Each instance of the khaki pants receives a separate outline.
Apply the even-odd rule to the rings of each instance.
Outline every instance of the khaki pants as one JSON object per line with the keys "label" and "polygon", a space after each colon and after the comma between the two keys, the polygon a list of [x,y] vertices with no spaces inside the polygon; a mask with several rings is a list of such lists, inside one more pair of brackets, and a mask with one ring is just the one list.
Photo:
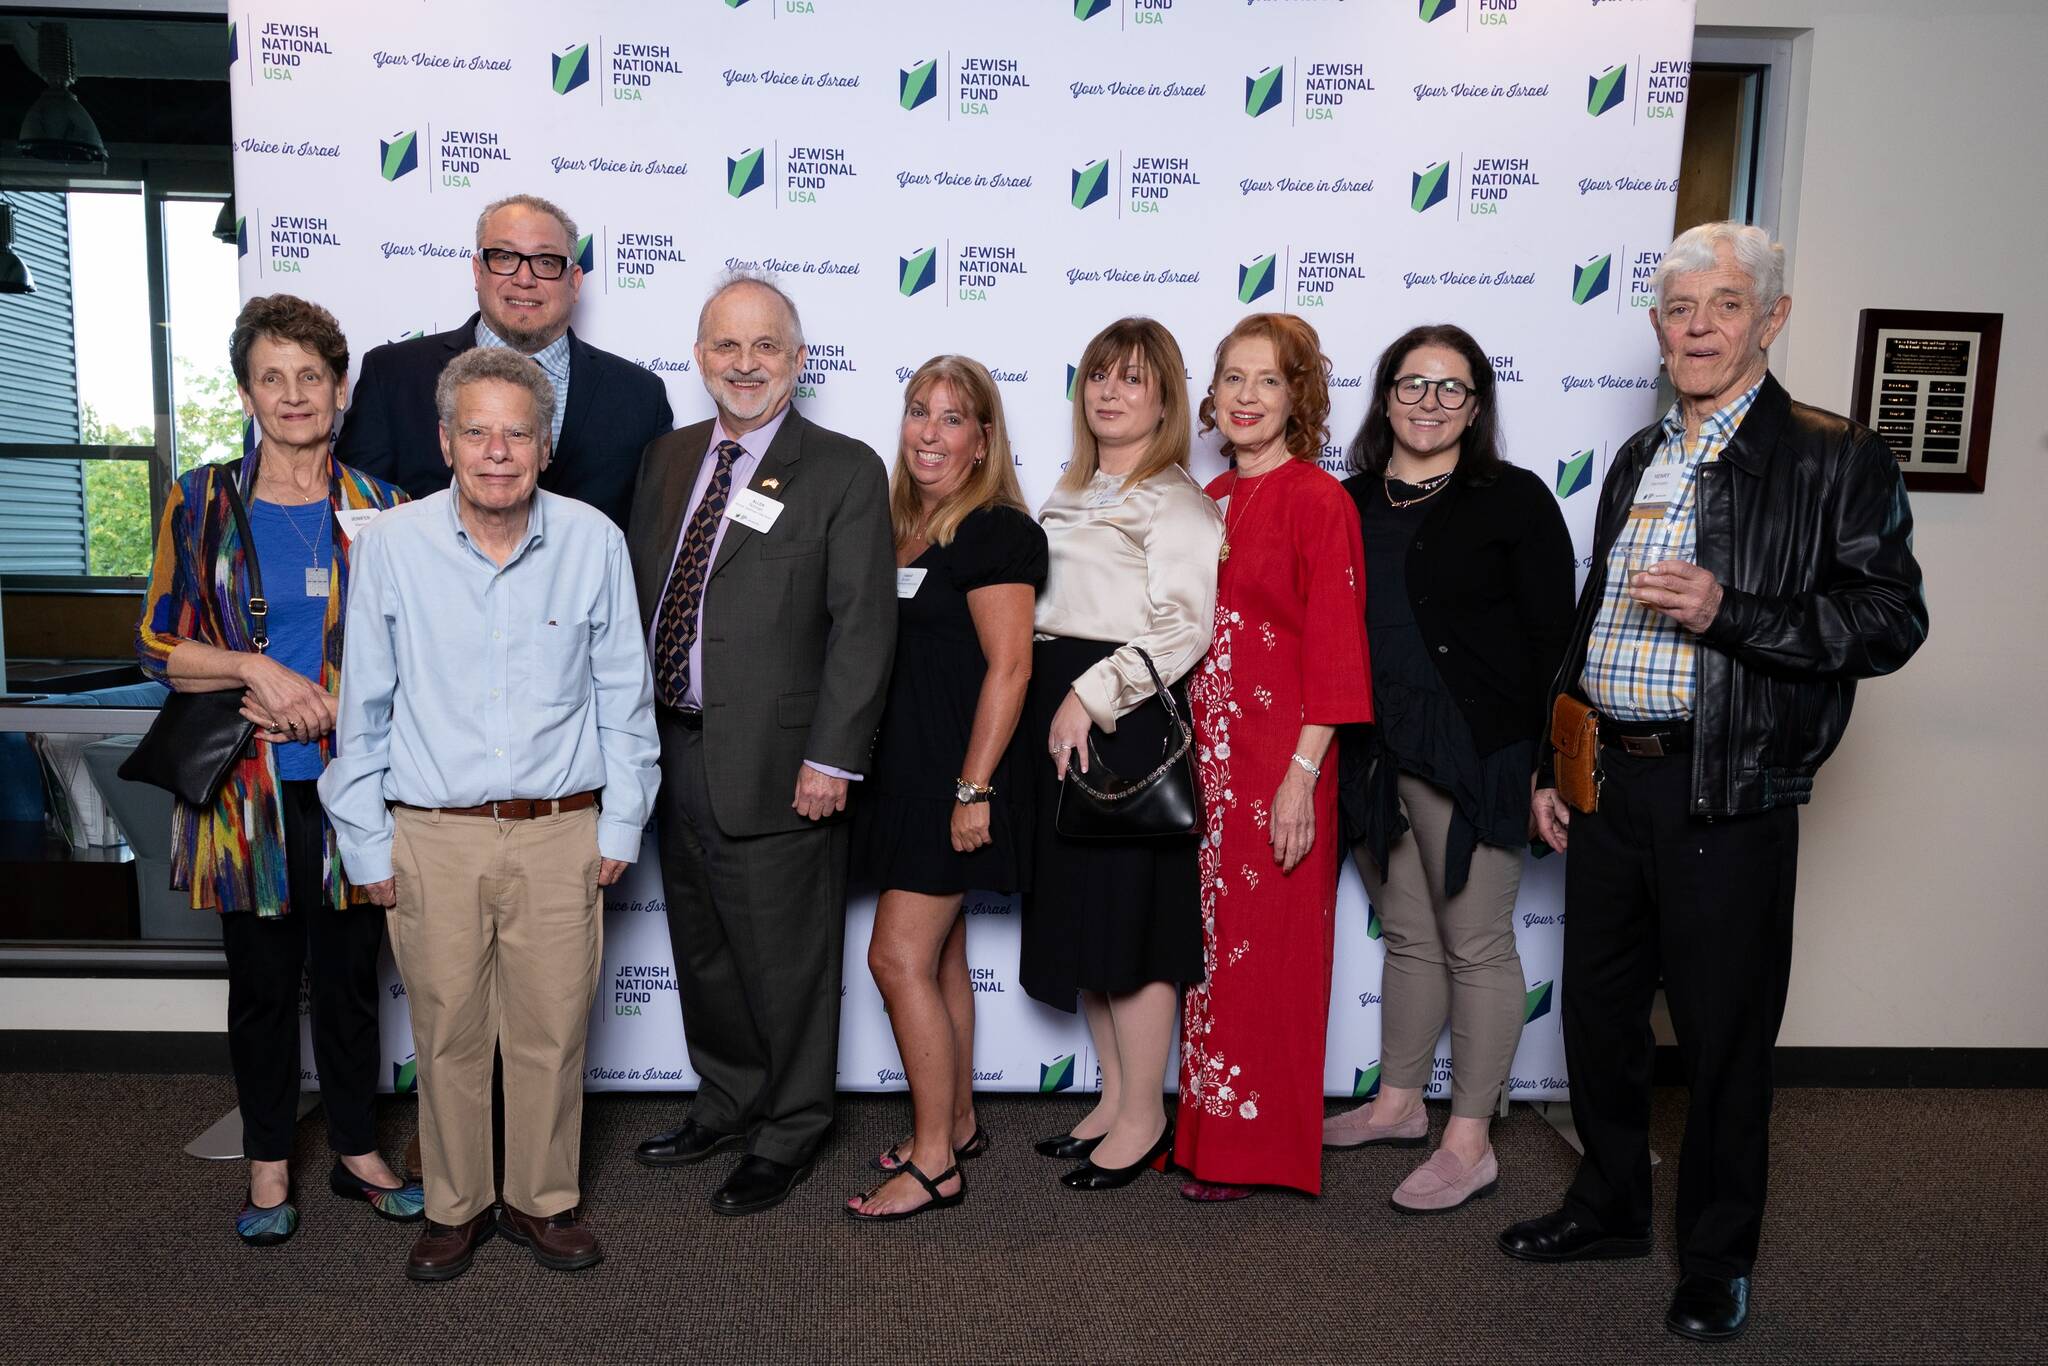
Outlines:
{"label": "khaki pants", "polygon": [[494,1050],[502,1053],[505,1125],[504,1202],[529,1215],[546,1218],[578,1205],[583,1069],[590,1009],[601,970],[602,919],[595,808],[516,822],[394,808],[393,863],[398,903],[388,914],[390,940],[408,995],[417,1060],[422,1163],[428,1219],[449,1225],[462,1224],[493,1204],[492,1074]]}
{"label": "khaki pants", "polygon": [[1411,830],[1389,848],[1387,877],[1382,879],[1361,845],[1354,856],[1373,904],[1380,913],[1386,951],[1382,992],[1382,1081],[1390,1086],[1418,1089],[1428,1085],[1435,1047],[1448,1014],[1452,1038],[1452,1114],[1475,1119],[1492,1113],[1521,1038],[1526,987],[1513,931],[1513,915],[1523,863],[1522,852],[1480,843],[1473,849],[1467,881],[1456,897],[1445,898],[1445,845],[1454,807],[1449,794],[1405,772],[1398,777],[1398,792]]}

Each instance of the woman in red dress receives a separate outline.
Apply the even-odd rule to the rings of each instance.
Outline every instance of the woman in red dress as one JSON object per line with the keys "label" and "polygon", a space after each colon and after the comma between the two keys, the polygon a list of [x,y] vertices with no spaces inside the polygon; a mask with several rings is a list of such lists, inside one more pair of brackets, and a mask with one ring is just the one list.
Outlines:
{"label": "woman in red dress", "polygon": [[1365,572],[1358,516],[1348,493],[1316,463],[1328,431],[1327,362],[1313,328],[1290,315],[1260,314],[1244,318],[1218,347],[1214,379],[1199,411],[1203,430],[1221,428],[1236,467],[1207,486],[1225,514],[1213,645],[1191,684],[1208,834],[1200,854],[1206,980],[1188,990],[1183,1016],[1176,1161],[1191,1174],[1181,1194],[1197,1201],[1240,1199],[1262,1184],[1319,1194],[1325,1046],[1333,955],[1336,884],[1342,849],[1337,822],[1336,726],[1371,720],[1369,671],[1362,619]]}

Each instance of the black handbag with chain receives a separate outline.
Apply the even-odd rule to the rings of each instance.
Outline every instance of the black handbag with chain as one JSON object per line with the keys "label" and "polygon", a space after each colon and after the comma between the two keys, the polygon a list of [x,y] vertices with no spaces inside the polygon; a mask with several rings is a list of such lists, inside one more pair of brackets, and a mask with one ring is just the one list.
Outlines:
{"label": "black handbag with chain", "polygon": [[[201,808],[210,806],[235,763],[244,755],[256,726],[240,713],[246,690],[238,689],[201,692],[172,691],[151,727],[119,769],[120,778],[165,788],[184,802]],[[255,543],[237,482],[239,467],[223,469],[230,506],[245,553],[251,587],[248,608],[252,624],[252,643],[259,654],[267,648],[267,613]]]}
{"label": "black handbag with chain", "polygon": [[1070,761],[1060,791],[1055,822],[1056,833],[1067,838],[1132,840],[1191,836],[1202,828],[1202,806],[1193,750],[1193,734],[1146,650],[1133,646],[1155,683],[1156,697],[1170,720],[1160,762],[1144,775],[1126,778],[1108,767],[1096,751],[1092,730],[1088,740],[1090,772],[1083,775],[1079,763]]}

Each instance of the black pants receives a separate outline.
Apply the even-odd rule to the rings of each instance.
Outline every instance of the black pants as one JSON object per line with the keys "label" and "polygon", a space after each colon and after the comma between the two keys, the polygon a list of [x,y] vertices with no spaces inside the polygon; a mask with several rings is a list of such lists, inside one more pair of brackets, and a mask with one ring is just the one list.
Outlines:
{"label": "black pants", "polygon": [[1574,1120],[1586,1152],[1565,1201],[1565,1210],[1582,1224],[1628,1235],[1647,1230],[1652,1212],[1648,1135],[1654,1046],[1650,1018],[1653,996],[1662,975],[1691,1098],[1678,1166],[1677,1230],[1682,1269],[1726,1278],[1749,1274],[1758,1249],[1767,1184],[1772,1051],[1784,1010],[1790,966],[1797,845],[1797,808],[1712,820],[1689,816],[1691,757],[1637,758],[1603,747],[1606,780],[1598,814],[1574,814],[1567,871],[1562,1020]]}
{"label": "black pants", "polygon": [[811,1160],[833,1119],[850,828],[842,817],[797,831],[738,838],[724,834],[714,817],[705,772],[701,731],[686,728],[666,706],[657,708],[663,780],[658,800],[663,880],[688,1056],[701,1081],[690,1116],[713,1131],[749,1134],[748,1153],[795,1166]]}
{"label": "black pants", "polygon": [[309,977],[314,1051],[332,1150],[354,1156],[377,1148],[372,1108],[380,1059],[377,964],[385,925],[384,912],[368,905],[339,911],[328,905],[321,879],[323,822],[315,781],[282,782],[285,856],[290,896],[289,913],[273,917],[234,911],[220,917],[229,979],[228,1038],[244,1132],[245,1155],[253,1161],[280,1161],[291,1157],[301,1079],[299,1015],[301,978]]}

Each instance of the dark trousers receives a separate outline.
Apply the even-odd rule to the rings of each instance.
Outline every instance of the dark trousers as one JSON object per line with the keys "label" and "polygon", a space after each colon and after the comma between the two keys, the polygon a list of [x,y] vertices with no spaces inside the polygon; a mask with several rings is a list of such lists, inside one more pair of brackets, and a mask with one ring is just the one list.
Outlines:
{"label": "dark trousers", "polygon": [[228,1039],[244,1133],[245,1156],[254,1161],[281,1161],[291,1157],[301,1079],[299,1019],[302,978],[309,979],[313,1047],[332,1150],[354,1156],[377,1148],[372,1107],[380,1061],[377,962],[384,932],[385,914],[373,907],[337,910],[327,904],[322,878],[323,818],[314,781],[283,782],[284,850],[290,896],[289,913],[272,917],[233,911],[220,917],[229,980]]}
{"label": "dark trousers", "polygon": [[749,1134],[748,1153],[796,1166],[810,1160],[832,1120],[836,1076],[849,835],[843,818],[794,832],[732,838],[717,827],[706,779],[701,731],[685,727],[671,708],[657,707],[663,780],[658,802],[663,880],[688,1055],[701,1080],[691,1118],[714,1131]]}
{"label": "dark trousers", "polygon": [[1650,1118],[1653,1041],[1649,1015],[1661,973],[1690,1094],[1690,1105],[1678,1165],[1677,1234],[1682,1269],[1722,1277],[1748,1275],[1757,1253],[1767,1185],[1772,1051],[1784,1010],[1790,967],[1797,846],[1797,808],[1710,820],[1689,815],[1691,756],[1640,758],[1602,748],[1606,778],[1598,814],[1573,816],[1567,872],[1562,1021],[1574,1121],[1586,1150],[1564,1207],[1581,1224],[1630,1235],[1648,1229],[1651,1212]]}

